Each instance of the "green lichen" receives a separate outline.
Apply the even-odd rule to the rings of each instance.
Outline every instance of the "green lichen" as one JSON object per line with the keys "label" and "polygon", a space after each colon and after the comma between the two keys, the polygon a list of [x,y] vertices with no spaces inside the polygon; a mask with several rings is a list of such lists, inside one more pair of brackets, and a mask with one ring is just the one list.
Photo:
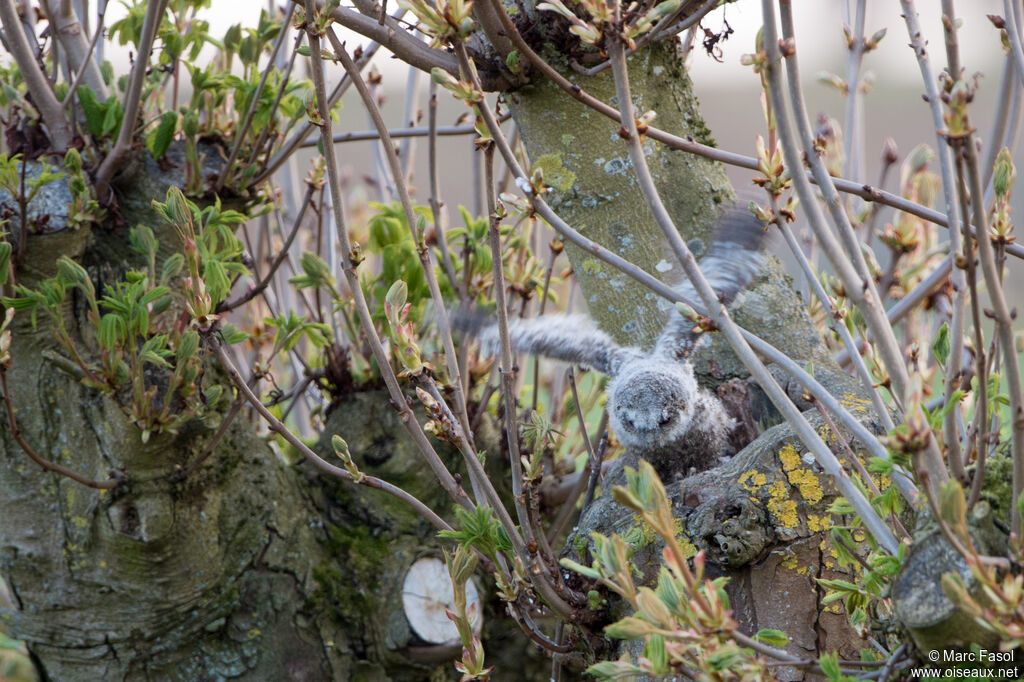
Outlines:
{"label": "green lichen", "polygon": [[552,153],[539,156],[533,164],[533,169],[540,169],[543,173],[545,184],[556,189],[561,192],[567,192],[572,188],[576,180],[576,173],[566,167],[563,162],[561,153]]}
{"label": "green lichen", "polygon": [[374,608],[374,594],[378,586],[378,579],[392,551],[388,539],[382,536],[374,537],[368,527],[361,525],[331,526],[327,529],[328,538],[327,543],[332,559],[313,568],[313,576],[318,586],[311,600],[316,608],[330,614],[338,623],[346,623],[359,614],[366,613]]}

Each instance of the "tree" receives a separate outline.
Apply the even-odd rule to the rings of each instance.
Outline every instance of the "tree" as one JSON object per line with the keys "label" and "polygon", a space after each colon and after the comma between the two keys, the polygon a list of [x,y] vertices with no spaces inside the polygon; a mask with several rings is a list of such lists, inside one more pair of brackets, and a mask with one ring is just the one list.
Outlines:
{"label": "tree", "polygon": [[[55,679],[417,679],[458,669],[466,679],[544,675],[706,674],[724,665],[727,680],[898,673],[930,650],[978,644],[991,650],[1019,645],[1018,556],[1008,541],[1024,481],[1024,421],[1014,323],[1002,282],[1007,256],[1020,257],[1009,216],[1016,101],[1024,75],[1017,7],[991,19],[1008,50],[1002,102],[983,161],[970,105],[975,86],[961,65],[954,8],[943,2],[947,68],[937,79],[910,1],[902,4],[936,130],[936,149],[907,155],[899,195],[841,177],[843,148],[831,129],[814,136],[803,103],[790,3],[762,0],[763,34],[746,62],[763,79],[767,140],[757,137],[755,158],[718,150],[702,120],[681,57],[716,1],[504,4],[500,2],[297,3],[213,37],[196,1],[137,3],[108,32],[137,56],[123,78],[99,59],[104,17],[92,33],[75,3],[42,3],[51,42],[44,51],[35,22],[11,0],[0,0],[0,20],[11,63],[0,75],[6,138],[2,167],[0,385],[4,398],[0,492],[0,571],[11,595],[0,616],[44,677]],[[705,471],[652,468],[633,452],[615,458],[614,434],[604,437],[598,378],[543,380],[535,364],[517,372],[507,330],[509,316],[546,311],[562,249],[592,318],[619,343],[649,346],[670,315],[684,315],[707,339],[691,359],[698,375],[737,415],[736,456]],[[791,247],[815,302],[800,299],[777,262],[727,311],[697,265],[722,208],[735,201],[722,162],[755,169],[763,192],[749,209]],[[407,150],[396,150],[365,67],[379,48],[431,74],[429,202],[413,204]],[[449,224],[438,188],[436,92],[444,89],[470,107],[481,168],[484,211]],[[341,171],[335,107],[354,88],[380,140],[377,176],[391,203],[352,206]],[[501,347],[493,366],[468,338],[452,338],[450,309],[495,306]],[[850,30],[849,137],[858,126],[861,58],[885,36],[864,31],[863,4]],[[279,171],[296,172],[296,151],[314,133],[320,142],[301,197],[278,190]],[[825,263],[809,260],[791,225],[799,214]],[[481,640],[476,585],[492,596]],[[375,42],[353,50],[338,34],[340,26]],[[451,584],[429,577],[443,548]],[[877,226],[881,206],[898,209],[891,224]],[[541,222],[558,234],[544,252]],[[698,296],[681,301],[683,276]],[[578,529],[564,534],[580,503]],[[932,207],[941,185],[945,211]]]}

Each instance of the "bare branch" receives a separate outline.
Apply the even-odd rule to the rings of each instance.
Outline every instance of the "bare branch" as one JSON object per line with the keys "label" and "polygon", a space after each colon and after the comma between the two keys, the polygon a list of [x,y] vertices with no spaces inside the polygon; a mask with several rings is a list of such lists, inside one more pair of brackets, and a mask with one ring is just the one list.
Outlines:
{"label": "bare branch", "polygon": [[[351,292],[365,337],[371,348],[390,396],[403,424],[445,490],[455,502],[469,509],[473,507],[465,493],[447,469],[426,437],[416,420],[399,385],[386,353],[378,336],[351,257],[352,249],[344,214],[344,200],[341,188],[336,155],[332,144],[323,145],[335,224],[342,256],[342,269]],[[312,32],[308,25],[307,34],[310,50],[311,69],[316,93],[316,100],[324,138],[330,140],[332,123],[328,102],[322,61],[320,37]],[[306,11],[311,17],[313,9],[313,0],[306,0]]]}
{"label": "bare branch", "polygon": [[281,29],[273,46],[268,63],[262,74],[245,116],[235,135],[235,141],[228,159],[224,163],[214,188],[214,192],[219,192],[228,178],[246,135],[250,127],[268,78],[273,69],[274,62],[288,32],[295,5],[290,3],[283,20]]}
{"label": "bare branch", "polygon": [[97,171],[95,183],[101,197],[105,197],[109,192],[110,182],[118,168],[123,164],[124,158],[131,149],[136,129],[136,123],[141,105],[141,92],[149,67],[149,59],[168,0],[154,0],[147,7],[142,30],[138,53],[129,76],[124,98],[124,113],[118,137],[115,143]]}
{"label": "bare branch", "polygon": [[253,407],[268,424],[271,430],[279,434],[320,471],[329,475],[380,490],[402,501],[440,530],[453,530],[450,526],[420,500],[401,488],[380,479],[364,474],[359,480],[345,469],[332,465],[314,452],[267,409],[242,378],[215,335],[209,335],[208,340],[212,346],[219,360],[242,397]]}
{"label": "bare branch", "polygon": [[8,428],[11,435],[22,449],[33,461],[44,469],[61,475],[93,489],[106,490],[111,490],[120,486],[126,479],[122,472],[111,472],[110,480],[100,482],[88,478],[64,466],[46,459],[39,455],[24,438],[19,428],[6,376],[6,370],[0,366],[0,388],[3,392],[3,397],[8,419]]}
{"label": "bare branch", "polygon": [[[105,101],[111,95],[102,78],[98,63],[92,56],[97,39],[102,33],[103,22],[101,17],[95,34],[91,41],[86,41],[83,27],[74,10],[73,4],[68,0],[60,0],[60,10],[52,13],[55,35],[67,57],[69,73],[76,74],[75,81],[79,80],[93,91],[99,101]],[[70,99],[74,89],[67,94]]]}
{"label": "bare branch", "polygon": [[13,0],[0,0],[0,20],[5,32],[8,46],[32,96],[32,100],[48,129],[51,143],[55,151],[63,153],[71,143],[72,135],[70,123],[47,78],[38,64],[23,32]]}

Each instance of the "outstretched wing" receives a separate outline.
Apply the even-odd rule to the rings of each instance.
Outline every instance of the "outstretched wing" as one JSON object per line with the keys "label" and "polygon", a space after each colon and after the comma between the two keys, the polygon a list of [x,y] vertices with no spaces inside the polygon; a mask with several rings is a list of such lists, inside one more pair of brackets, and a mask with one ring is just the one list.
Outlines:
{"label": "outstretched wing", "polygon": [[[509,337],[513,351],[543,356],[592,368],[612,377],[624,359],[639,353],[636,349],[620,347],[605,333],[597,328],[588,316],[578,315],[548,315],[534,318],[509,320]],[[499,329],[497,323],[483,324],[483,318],[460,314],[453,317],[455,327],[468,334],[477,336],[484,352],[497,355],[500,351]]]}
{"label": "outstretched wing", "polygon": [[[712,244],[707,255],[699,261],[699,267],[722,303],[729,304],[744,289],[750,285],[763,270],[767,259],[766,248],[770,239],[763,223],[748,211],[737,207],[727,210],[723,215],[715,231]],[[664,331],[657,341],[655,351],[660,356],[677,360],[687,357],[693,349],[696,338],[692,332],[693,324],[681,315],[673,311]],[[700,298],[691,282],[687,281],[676,289],[684,298],[700,303]]]}

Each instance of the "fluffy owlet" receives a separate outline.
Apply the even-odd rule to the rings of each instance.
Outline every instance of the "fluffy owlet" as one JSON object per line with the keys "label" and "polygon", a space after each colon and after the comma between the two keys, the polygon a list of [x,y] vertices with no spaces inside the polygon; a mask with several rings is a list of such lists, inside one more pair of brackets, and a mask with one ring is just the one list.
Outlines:
{"label": "fluffy owlet", "polygon": [[[584,315],[550,315],[529,319],[509,319],[509,332],[512,351],[540,355],[592,368],[608,376],[607,405],[610,423],[618,439],[629,451],[657,463],[662,470],[668,462],[675,471],[710,468],[727,447],[727,437],[735,424],[716,395],[698,385],[690,358],[698,340],[691,322],[673,309],[653,349],[620,346]],[[768,239],[763,224],[747,211],[733,208],[725,213],[716,228],[711,248],[698,265],[722,302],[728,304],[761,273],[767,257],[764,248]],[[500,346],[497,324],[466,324],[465,317],[457,326],[478,334],[483,351],[496,354]],[[689,281],[676,288],[683,297],[696,302],[700,300]]]}

